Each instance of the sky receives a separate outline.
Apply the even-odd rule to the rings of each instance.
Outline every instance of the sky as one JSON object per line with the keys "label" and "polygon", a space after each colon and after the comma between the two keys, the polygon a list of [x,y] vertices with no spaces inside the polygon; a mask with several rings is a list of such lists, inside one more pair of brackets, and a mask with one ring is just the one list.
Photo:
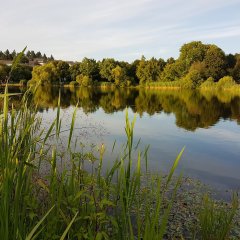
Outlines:
{"label": "sky", "polygon": [[240,0],[39,0],[14,0],[8,1],[2,0],[0,7],[0,50],[6,51],[6,49],[20,51],[26,46],[29,50],[40,51],[50,56],[51,54],[57,59],[78,61],[84,57],[93,58],[98,60],[109,57],[130,62],[144,55],[147,58],[153,57],[160,58],[178,57],[180,47],[185,43],[195,40],[199,40],[205,43],[214,43],[223,49],[226,54],[240,52]]}

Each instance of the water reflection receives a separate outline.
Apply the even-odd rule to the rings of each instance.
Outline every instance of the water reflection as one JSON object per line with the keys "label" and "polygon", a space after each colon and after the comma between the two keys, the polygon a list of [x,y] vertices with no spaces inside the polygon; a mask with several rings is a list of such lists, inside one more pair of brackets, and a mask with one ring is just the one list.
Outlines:
{"label": "water reflection", "polygon": [[138,113],[141,117],[145,112],[151,116],[161,112],[174,114],[176,119],[176,125],[187,130],[193,131],[199,128],[208,128],[208,127],[216,124],[221,118],[234,120],[240,123],[240,97],[224,92],[206,92],[182,90],[181,91],[171,90],[127,89],[112,89],[102,90],[94,88],[57,88],[45,86],[41,86],[37,90],[33,97],[34,102],[41,108],[47,109],[50,108],[56,108],[58,103],[59,90],[61,93],[61,107],[66,108],[72,105],[74,106],[78,103],[85,113],[91,113],[101,108],[103,109],[105,113],[113,113],[119,111],[123,111],[126,107],[130,107],[132,111]]}

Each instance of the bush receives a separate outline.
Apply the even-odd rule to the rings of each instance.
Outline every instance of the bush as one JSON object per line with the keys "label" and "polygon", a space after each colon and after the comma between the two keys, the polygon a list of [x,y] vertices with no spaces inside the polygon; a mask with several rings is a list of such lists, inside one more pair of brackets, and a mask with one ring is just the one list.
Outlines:
{"label": "bush", "polygon": [[205,88],[209,88],[216,87],[215,85],[216,85],[213,78],[211,77],[210,77],[200,85],[200,88],[205,89]]}
{"label": "bush", "polygon": [[217,82],[217,87],[220,88],[224,89],[225,88],[230,88],[235,86],[236,84],[236,83],[231,76],[226,76],[222,78]]}
{"label": "bush", "polygon": [[199,217],[200,233],[201,239],[206,240],[213,239],[220,240],[229,239],[229,234],[232,228],[234,217],[236,215],[238,208],[239,205],[237,195],[235,195],[237,194],[233,195],[232,205],[230,209],[226,208],[226,205],[220,206],[216,205],[214,201],[212,200],[206,195],[203,200],[203,205],[201,211],[200,209]]}

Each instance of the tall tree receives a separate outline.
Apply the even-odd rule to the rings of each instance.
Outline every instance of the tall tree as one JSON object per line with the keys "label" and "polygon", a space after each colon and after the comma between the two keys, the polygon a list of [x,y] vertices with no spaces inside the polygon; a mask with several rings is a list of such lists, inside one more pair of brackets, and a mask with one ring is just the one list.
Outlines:
{"label": "tall tree", "polygon": [[82,75],[90,77],[93,80],[99,80],[99,66],[95,59],[84,58],[80,64],[80,72]]}
{"label": "tall tree", "polygon": [[183,62],[184,66],[185,74],[193,63],[196,62],[200,62],[204,60],[206,53],[208,49],[208,46],[204,44],[200,41],[194,41],[183,45],[180,49],[180,53],[179,60]]}
{"label": "tall tree", "polygon": [[208,77],[212,77],[217,80],[218,80],[224,76],[226,72],[226,60],[225,53],[220,48],[215,45],[209,45],[209,47],[206,53],[206,55],[203,61],[203,63],[205,64],[206,70],[206,74],[205,72],[207,79]]}
{"label": "tall tree", "polygon": [[105,58],[107,59],[103,59],[101,63],[100,61],[100,74],[101,78],[110,82],[114,82],[115,78],[114,80],[114,77],[112,73],[112,71],[117,65],[117,61],[116,61],[112,58]]}

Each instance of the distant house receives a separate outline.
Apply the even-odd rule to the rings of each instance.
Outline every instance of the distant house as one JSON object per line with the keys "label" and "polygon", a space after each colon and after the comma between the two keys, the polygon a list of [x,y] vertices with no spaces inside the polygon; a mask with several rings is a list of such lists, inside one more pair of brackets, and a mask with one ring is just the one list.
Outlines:
{"label": "distant house", "polygon": [[42,58],[35,58],[34,61],[36,64],[34,65],[41,65],[41,66],[45,64],[44,59]]}

